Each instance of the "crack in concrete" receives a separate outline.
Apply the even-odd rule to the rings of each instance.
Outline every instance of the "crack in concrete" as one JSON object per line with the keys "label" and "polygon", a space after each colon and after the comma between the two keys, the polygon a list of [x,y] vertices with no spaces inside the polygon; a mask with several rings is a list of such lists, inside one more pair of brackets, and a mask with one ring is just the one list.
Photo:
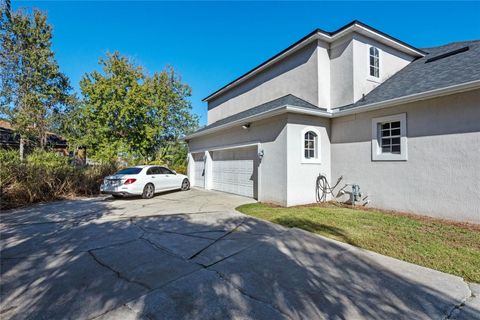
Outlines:
{"label": "crack in concrete", "polygon": [[206,237],[199,236],[192,234],[188,234],[172,231],[156,231],[150,232],[150,231],[146,233],[155,234],[160,234],[164,233],[171,234],[181,235],[186,237],[195,238],[207,240],[208,240],[212,241],[216,239],[214,239]]}
{"label": "crack in concrete", "polygon": [[205,233],[222,232],[228,232],[228,230],[222,229],[213,229],[213,230],[197,231],[185,233],[186,234],[190,234]]}
{"label": "crack in concrete", "polygon": [[11,227],[20,226],[41,225],[46,224],[54,224],[70,222],[75,222],[84,218],[104,211],[104,209],[100,209],[95,211],[84,214],[70,219],[65,219],[52,221],[34,222],[11,223],[3,221],[2,223],[8,226],[13,226]]}
{"label": "crack in concrete", "polygon": [[467,302],[467,301],[471,300],[476,297],[475,296],[472,291],[470,286],[469,283],[464,280],[464,282],[466,285],[468,289],[469,293],[460,303],[454,305],[447,313],[443,320],[447,320],[452,319],[452,316],[463,308]]}
{"label": "crack in concrete", "polygon": [[241,287],[227,279],[225,276],[218,271],[214,269],[205,269],[212,272],[213,272],[221,279],[226,282],[230,284],[239,292],[243,295],[251,299],[259,302],[274,310],[279,313],[283,315],[289,319],[293,319],[292,317],[281,310],[276,306],[275,305],[256,297],[244,291]]}
{"label": "crack in concrete", "polygon": [[142,236],[140,239],[144,241],[156,249],[161,251],[164,253],[176,258],[180,258],[180,259],[184,260],[186,259],[176,254],[168,249],[161,246],[157,244],[149,239]]}
{"label": "crack in concrete", "polygon": [[151,292],[152,288],[146,284],[145,284],[140,281],[129,279],[121,274],[120,272],[114,269],[107,264],[99,260],[95,255],[92,250],[88,250],[90,251],[87,251],[94,260],[96,262],[101,266],[107,269],[116,274],[117,278],[121,279],[127,282],[136,284]]}
{"label": "crack in concrete", "polygon": [[213,266],[234,256],[241,253],[246,250],[251,248],[252,247],[256,245],[260,245],[261,244],[254,243],[242,249],[219,260],[208,265],[204,265],[200,263],[196,263],[198,264],[204,267],[204,268],[208,268]]}
{"label": "crack in concrete", "polygon": [[211,243],[194,254],[190,257],[187,259],[190,260],[194,258],[209,248],[214,245],[219,241],[223,239],[229,235],[234,232],[243,224],[244,220],[241,221],[241,222],[232,229]]}
{"label": "crack in concrete", "polygon": [[[109,248],[126,244],[139,240],[143,235],[143,234],[135,238],[124,241],[106,245],[105,246],[97,247],[86,249],[81,250],[77,249],[70,250],[70,251],[66,250],[60,253],[48,253],[48,256],[54,257],[58,257],[66,255],[69,255],[73,253],[83,253],[87,252],[91,250],[98,250],[106,248]],[[18,259],[39,258],[43,257],[43,254],[38,255],[32,254],[29,255],[23,256],[12,256],[6,257],[2,256],[0,260],[14,260]]]}
{"label": "crack in concrete", "polygon": [[155,288],[153,288],[148,292],[131,299],[128,301],[118,306],[112,308],[108,310],[101,314],[89,319],[96,319],[116,309],[120,308],[124,306],[129,309],[136,314],[140,315],[145,318],[149,319],[153,319],[152,318],[145,314],[137,312],[128,305],[129,303],[147,295],[153,292],[161,289],[170,284],[190,275],[204,269],[200,268],[186,273],[166,282],[163,284]]}

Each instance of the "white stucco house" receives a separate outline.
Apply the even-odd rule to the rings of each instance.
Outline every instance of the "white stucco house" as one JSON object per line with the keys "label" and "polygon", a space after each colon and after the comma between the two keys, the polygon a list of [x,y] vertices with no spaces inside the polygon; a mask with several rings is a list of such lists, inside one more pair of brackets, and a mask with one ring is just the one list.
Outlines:
{"label": "white stucco house", "polygon": [[415,213],[444,218],[480,223],[480,41],[458,42],[432,48],[419,49],[360,22],[354,21],[334,32],[315,30],[273,57],[206,97],[208,104],[208,125],[184,138],[189,144],[188,174],[194,186],[233,193],[284,206],[307,204],[318,200],[317,179],[322,174],[335,189],[327,198],[348,202],[351,198],[352,184],[359,185],[361,193],[356,199],[356,204]]}

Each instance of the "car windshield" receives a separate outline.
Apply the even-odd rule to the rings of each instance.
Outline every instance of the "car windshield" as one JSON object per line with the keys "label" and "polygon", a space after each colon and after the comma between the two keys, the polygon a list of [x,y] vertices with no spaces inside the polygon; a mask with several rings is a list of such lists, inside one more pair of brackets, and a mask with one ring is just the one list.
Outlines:
{"label": "car windshield", "polygon": [[130,168],[126,168],[121,170],[116,173],[116,175],[126,175],[137,174],[141,172],[142,170],[142,168],[134,167]]}

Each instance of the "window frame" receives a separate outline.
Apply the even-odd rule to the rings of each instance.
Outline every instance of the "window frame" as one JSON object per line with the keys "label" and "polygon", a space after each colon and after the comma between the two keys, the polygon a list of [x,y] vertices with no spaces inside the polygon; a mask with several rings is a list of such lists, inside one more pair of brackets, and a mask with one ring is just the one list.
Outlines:
{"label": "window frame", "polygon": [[149,167],[146,172],[146,175],[157,175],[161,174],[160,171],[159,167],[155,166],[153,167]]}
{"label": "window frame", "polygon": [[[321,138],[320,131],[317,129],[313,127],[307,127],[302,130],[301,135],[301,162],[304,163],[311,163],[320,164],[321,162]],[[305,157],[305,151],[307,150],[305,146],[307,132],[308,133],[311,132],[315,134],[314,147],[314,152],[315,156],[313,158],[309,158]]]}
{"label": "window frame", "polygon": [[[407,117],[406,113],[401,113],[403,114],[399,114],[375,118],[372,118],[372,138],[371,143],[372,157],[372,161],[404,161],[408,160],[407,137]],[[381,133],[382,132],[381,125],[386,123],[390,123],[392,122],[400,122],[400,153],[383,153],[382,148],[381,139],[384,138]],[[387,138],[396,138],[397,134],[396,137],[390,136]]]}
{"label": "window frame", "polygon": [[[369,47],[368,56],[368,75],[369,79],[376,81],[379,81],[381,78],[381,65],[380,60],[381,52],[379,48],[375,46],[371,46]],[[372,67],[378,70],[378,76],[372,75],[371,73],[371,69]],[[372,66],[371,61],[370,61],[372,57],[377,60],[377,66],[375,66],[375,61],[373,65]],[[377,56],[371,54],[371,49],[376,50],[377,54]]]}
{"label": "window frame", "polygon": [[176,174],[173,171],[166,167],[159,167],[160,173],[161,174],[168,175],[168,174],[172,175]]}

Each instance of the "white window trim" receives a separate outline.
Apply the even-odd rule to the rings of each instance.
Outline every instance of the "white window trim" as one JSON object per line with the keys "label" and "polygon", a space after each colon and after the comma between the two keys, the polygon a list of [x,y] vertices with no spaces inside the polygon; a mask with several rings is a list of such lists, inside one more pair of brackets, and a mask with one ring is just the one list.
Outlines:
{"label": "white window trim", "polygon": [[[317,128],[313,127],[307,127],[302,130],[301,135],[301,163],[308,164],[321,164],[321,137],[320,132]],[[305,158],[305,134],[310,131],[314,132],[317,136],[317,147],[316,158]]]}
{"label": "white window trim", "polygon": [[[401,113],[403,114],[399,114],[376,118],[372,118],[372,138],[371,142],[372,154],[372,161],[404,161],[408,160],[407,139],[407,118],[406,113]],[[401,133],[400,142],[401,154],[381,153],[381,147],[379,143],[379,132],[378,127],[380,123],[391,122],[395,121],[400,121],[400,127]]]}
{"label": "white window trim", "polygon": [[[378,47],[371,45],[372,46],[368,46],[368,51],[367,53],[368,61],[367,67],[368,65],[367,72],[367,80],[374,82],[379,83],[382,81],[382,49],[381,51]],[[378,51],[378,62],[379,76],[377,77],[370,75],[370,48],[376,48]]]}

